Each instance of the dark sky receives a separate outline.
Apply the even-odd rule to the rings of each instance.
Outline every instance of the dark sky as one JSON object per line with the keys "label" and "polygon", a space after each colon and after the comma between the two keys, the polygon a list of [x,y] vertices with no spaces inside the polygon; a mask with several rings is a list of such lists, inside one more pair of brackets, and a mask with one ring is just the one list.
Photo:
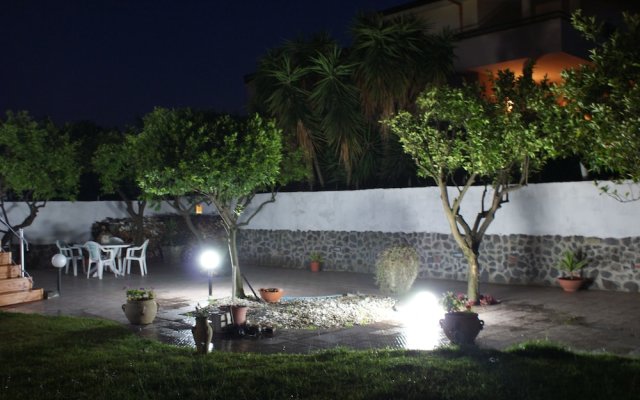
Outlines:
{"label": "dark sky", "polygon": [[189,106],[228,112],[244,112],[246,101],[243,76],[255,70],[257,60],[265,51],[301,34],[308,34],[325,30],[344,44],[348,44],[348,27],[357,13],[380,10],[409,2],[405,0],[327,0],[322,1],[266,0],[258,1],[222,0],[0,0],[0,112],[26,109],[35,117],[51,116],[57,124],[81,120],[90,120],[106,127],[126,125],[158,106],[174,107]]}

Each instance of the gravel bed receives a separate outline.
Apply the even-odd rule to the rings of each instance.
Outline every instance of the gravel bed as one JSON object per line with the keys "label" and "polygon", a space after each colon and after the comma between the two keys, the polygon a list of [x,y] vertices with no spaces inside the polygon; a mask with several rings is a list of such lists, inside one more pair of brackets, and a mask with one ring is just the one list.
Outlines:
{"label": "gravel bed", "polygon": [[[292,298],[283,298],[277,303],[265,303],[258,301],[254,298],[241,300],[236,299],[235,304],[247,305],[247,323],[275,327],[279,329],[323,329],[345,327],[368,324],[391,319],[393,316],[396,299],[385,297],[355,294],[345,294],[336,296]],[[221,305],[231,304],[231,298],[215,299],[208,307],[214,309]]]}

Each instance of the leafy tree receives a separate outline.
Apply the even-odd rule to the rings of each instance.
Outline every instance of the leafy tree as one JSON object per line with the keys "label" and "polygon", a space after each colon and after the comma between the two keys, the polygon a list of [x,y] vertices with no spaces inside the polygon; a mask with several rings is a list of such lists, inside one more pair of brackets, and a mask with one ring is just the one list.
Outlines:
{"label": "leafy tree", "polygon": [[[3,219],[16,231],[32,224],[41,208],[45,207],[49,199],[73,200],[77,194],[80,171],[76,157],[76,145],[70,142],[67,136],[59,132],[51,121],[35,122],[26,111],[15,113],[7,111],[5,120],[0,122],[0,201],[0,207]],[[28,214],[20,222],[10,222],[6,205],[7,201],[24,202],[28,208]],[[3,229],[2,245],[9,243],[12,235],[7,229]]]}
{"label": "leafy tree", "polygon": [[600,173],[613,172],[623,179],[640,180],[640,46],[640,15],[623,14],[624,26],[616,28],[598,22],[595,17],[586,17],[577,11],[572,17],[573,26],[588,40],[593,44],[589,58],[590,63],[586,63],[575,68],[563,71],[563,84],[557,87],[556,93],[562,100],[561,104],[555,108],[557,129],[572,139],[571,148],[578,151],[581,158],[591,170]]}
{"label": "leafy tree", "polygon": [[144,192],[157,196],[172,196],[195,195],[202,196],[215,205],[226,229],[232,268],[232,297],[245,297],[236,246],[236,237],[238,229],[249,222],[254,215],[261,210],[266,203],[275,201],[275,191],[268,201],[261,204],[251,216],[242,215],[257,191],[273,189],[283,176],[282,162],[294,159],[283,160],[282,132],[273,121],[265,121],[257,115],[242,120],[226,115],[219,115],[187,109],[170,110],[158,108],[144,117],[144,128],[135,141],[136,152],[145,152],[149,154],[138,173],[138,181]]}
{"label": "leafy tree", "polygon": [[137,174],[143,162],[139,157],[146,157],[149,153],[132,151],[133,134],[126,135],[120,134],[113,137],[114,141],[100,144],[95,153],[92,161],[94,170],[99,178],[102,193],[108,194],[117,193],[125,204],[127,212],[133,221],[133,241],[140,246],[144,240],[144,212],[147,205],[147,200],[141,193],[136,181]]}
{"label": "leafy tree", "polygon": [[[437,87],[426,90],[418,99],[418,111],[414,113],[403,111],[385,123],[399,136],[404,149],[415,161],[419,175],[433,179],[439,187],[443,208],[453,236],[468,261],[468,298],[475,301],[478,297],[479,260],[479,248],[484,235],[495,217],[498,210],[509,198],[509,193],[525,185],[531,170],[539,167],[556,154],[557,139],[553,136],[546,134],[545,120],[540,112],[555,101],[546,82],[537,85],[532,78],[533,62],[525,65],[522,76],[517,78],[511,71],[500,71],[494,83],[493,93],[490,97],[469,86],[461,88]],[[460,211],[470,187],[477,184],[485,184],[479,211],[472,222]],[[448,187],[452,182],[455,189]]]}

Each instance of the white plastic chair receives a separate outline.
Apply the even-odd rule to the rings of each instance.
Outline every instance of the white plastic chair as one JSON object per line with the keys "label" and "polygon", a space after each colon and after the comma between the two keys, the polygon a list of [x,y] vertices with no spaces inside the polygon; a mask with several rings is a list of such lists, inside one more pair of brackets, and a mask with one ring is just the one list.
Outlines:
{"label": "white plastic chair", "polygon": [[74,276],[77,276],[77,262],[80,261],[84,274],[85,266],[84,257],[82,253],[82,249],[69,246],[65,241],[56,240],[56,245],[59,249],[59,253],[64,255],[67,259],[67,263],[64,272],[68,274],[70,265],[73,265]]}
{"label": "white plastic chair", "polygon": [[88,241],[84,245],[89,254],[89,260],[87,268],[87,278],[90,277],[92,270],[91,266],[95,263],[94,273],[97,273],[98,278],[102,279],[104,269],[108,267],[113,271],[116,276],[120,273],[117,268],[116,256],[117,252],[115,249],[107,249],[96,242],[92,241]]}
{"label": "white plastic chair", "polygon": [[140,268],[141,276],[147,275],[146,252],[149,240],[147,238],[141,246],[127,248],[126,255],[124,260],[125,264],[126,273],[130,275],[130,270],[132,261],[138,261]]}

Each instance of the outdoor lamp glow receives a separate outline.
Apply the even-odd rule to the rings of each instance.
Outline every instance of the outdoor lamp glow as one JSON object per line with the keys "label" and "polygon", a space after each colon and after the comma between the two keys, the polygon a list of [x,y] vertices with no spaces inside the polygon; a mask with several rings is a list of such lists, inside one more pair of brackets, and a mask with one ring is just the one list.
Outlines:
{"label": "outdoor lamp glow", "polygon": [[220,258],[219,254],[215,251],[211,249],[206,249],[201,253],[199,258],[199,262],[202,268],[208,272],[208,289],[209,297],[213,296],[212,295],[212,286],[213,270],[218,267],[220,262]]}
{"label": "outdoor lamp glow", "polygon": [[206,249],[200,254],[199,261],[200,264],[203,269],[210,271],[214,269],[218,266],[220,262],[220,258],[219,254],[215,251],[210,249]]}

